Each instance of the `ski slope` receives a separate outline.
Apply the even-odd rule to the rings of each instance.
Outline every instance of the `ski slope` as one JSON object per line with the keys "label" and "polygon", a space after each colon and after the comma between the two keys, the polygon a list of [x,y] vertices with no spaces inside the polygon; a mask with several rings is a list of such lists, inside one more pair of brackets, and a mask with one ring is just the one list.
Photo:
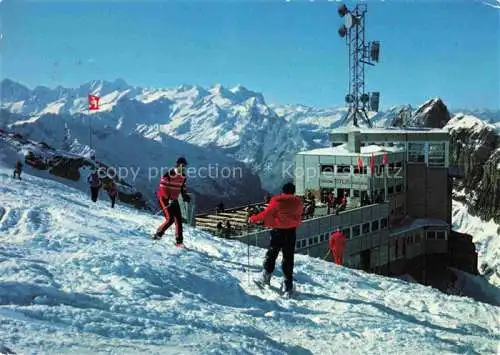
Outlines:
{"label": "ski slope", "polygon": [[[155,244],[147,237],[162,219],[120,206],[113,210],[104,196],[96,205],[84,193],[56,182],[25,174],[22,181],[10,180],[11,169],[0,167],[0,352],[51,354],[71,353],[82,354],[373,354],[497,353],[499,340],[499,308],[470,299],[446,295],[428,287],[364,273],[300,255],[296,257],[295,277],[298,299],[286,300],[271,292],[263,293],[248,284],[247,261],[247,246],[235,241],[218,239],[206,233],[187,227],[185,239],[187,250],[175,248],[171,233]],[[251,247],[250,269],[252,278],[260,271],[264,250]],[[280,285],[281,271],[278,267],[273,284]]]}

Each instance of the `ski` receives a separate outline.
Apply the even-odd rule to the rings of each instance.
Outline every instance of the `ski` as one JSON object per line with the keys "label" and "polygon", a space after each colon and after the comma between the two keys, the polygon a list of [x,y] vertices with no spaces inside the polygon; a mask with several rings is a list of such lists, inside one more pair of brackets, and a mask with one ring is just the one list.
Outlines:
{"label": "ski", "polygon": [[254,279],[253,282],[257,287],[258,288],[263,292],[269,291],[280,296],[284,299],[296,299],[297,297],[297,293],[296,291],[292,292],[292,296],[288,297],[285,292],[283,292],[281,287],[277,287],[272,285],[268,285],[259,280]]}

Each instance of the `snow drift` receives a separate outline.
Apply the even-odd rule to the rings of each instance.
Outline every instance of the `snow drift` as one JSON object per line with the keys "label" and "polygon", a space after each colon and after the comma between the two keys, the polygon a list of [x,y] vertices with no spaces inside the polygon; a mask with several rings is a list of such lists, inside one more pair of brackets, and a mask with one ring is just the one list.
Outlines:
{"label": "snow drift", "polygon": [[[56,182],[28,175],[21,181],[10,180],[11,170],[0,166],[0,350],[21,353],[68,353],[89,354],[108,353],[131,354],[141,353],[226,354],[331,354],[335,353],[376,354],[495,353],[499,339],[499,308],[464,298],[446,295],[428,287],[364,273],[300,255],[296,257],[295,279],[298,292],[297,299],[285,300],[272,292],[263,293],[247,283],[249,276],[257,276],[265,250],[250,247],[250,270],[247,269],[247,246],[235,241],[218,239],[206,233],[186,227],[186,250],[174,248],[172,235],[168,233],[160,242],[154,243],[147,237],[161,219],[120,206],[113,211],[104,200],[95,204],[83,193]],[[278,268],[272,284],[279,285],[282,274]]]}

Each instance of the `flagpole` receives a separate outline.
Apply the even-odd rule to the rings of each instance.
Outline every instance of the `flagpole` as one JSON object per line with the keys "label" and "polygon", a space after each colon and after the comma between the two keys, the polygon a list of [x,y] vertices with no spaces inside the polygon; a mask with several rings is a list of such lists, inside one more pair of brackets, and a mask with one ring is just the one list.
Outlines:
{"label": "flagpole", "polygon": [[91,123],[90,110],[89,106],[87,110],[88,112],[89,128],[89,144],[91,151],[92,149],[92,138]]}
{"label": "flagpole", "polygon": [[385,198],[386,203],[388,200],[388,188],[387,183],[388,167],[388,163],[386,160],[386,163],[384,165],[384,180]]}

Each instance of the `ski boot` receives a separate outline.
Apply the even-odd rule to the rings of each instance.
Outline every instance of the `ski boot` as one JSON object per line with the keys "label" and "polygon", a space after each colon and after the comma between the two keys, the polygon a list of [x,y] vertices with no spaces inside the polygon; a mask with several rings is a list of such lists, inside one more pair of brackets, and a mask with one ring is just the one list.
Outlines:
{"label": "ski boot", "polygon": [[286,287],[284,282],[282,282],[281,287],[282,297],[286,299],[288,299],[293,298],[294,292],[294,287],[292,286],[289,288]]}
{"label": "ski boot", "polygon": [[260,288],[269,287],[270,287],[271,274],[267,273],[266,269],[265,271],[264,269],[260,277],[254,280],[254,281]]}
{"label": "ski boot", "polygon": [[157,232],[156,232],[152,235],[152,239],[155,240],[160,240],[162,237],[162,235]]}

